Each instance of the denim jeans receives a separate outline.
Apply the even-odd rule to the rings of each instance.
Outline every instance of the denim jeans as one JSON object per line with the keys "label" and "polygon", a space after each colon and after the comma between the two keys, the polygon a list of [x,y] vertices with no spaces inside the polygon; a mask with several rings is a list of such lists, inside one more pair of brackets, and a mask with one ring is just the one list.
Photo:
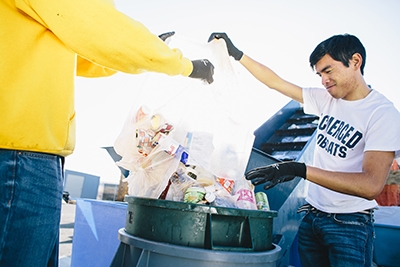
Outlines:
{"label": "denim jeans", "polygon": [[329,267],[368,267],[372,266],[372,258],[374,234],[374,223],[373,213],[369,214],[358,213],[344,214],[332,214],[316,210],[307,212],[300,225],[298,235],[298,248],[302,267]]}
{"label": "denim jeans", "polygon": [[37,267],[58,266],[58,256],[59,230],[63,184],[63,174],[61,157],[47,154],[22,151],[0,149],[0,266],[15,267],[33,266]]}

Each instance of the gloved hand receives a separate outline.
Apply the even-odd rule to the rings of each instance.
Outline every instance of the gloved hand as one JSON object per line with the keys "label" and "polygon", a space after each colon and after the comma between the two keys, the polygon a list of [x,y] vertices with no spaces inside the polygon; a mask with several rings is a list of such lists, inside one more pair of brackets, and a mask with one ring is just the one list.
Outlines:
{"label": "gloved hand", "polygon": [[193,70],[189,77],[194,78],[198,78],[202,80],[207,81],[210,85],[213,81],[214,67],[212,63],[208,60],[206,59],[203,59],[199,60],[194,60],[192,61],[193,65]]}
{"label": "gloved hand", "polygon": [[229,38],[226,33],[215,33],[215,32],[211,34],[208,40],[208,42],[212,41],[214,39],[221,39],[221,38],[225,40],[227,46],[228,54],[234,58],[235,60],[239,60],[242,58],[243,54],[243,52],[238,49],[234,46],[232,42]]}
{"label": "gloved hand", "polygon": [[279,183],[286,182],[291,180],[297,176],[306,179],[306,164],[298,162],[291,161],[293,162],[287,162],[277,163],[266,166],[253,169],[246,173],[245,176],[247,180],[251,180],[252,184],[257,185],[265,183],[264,189],[268,189],[273,187]]}
{"label": "gloved hand", "polygon": [[168,32],[158,35],[158,36],[161,40],[165,42],[166,39],[174,35],[175,33],[173,30],[172,32]]}

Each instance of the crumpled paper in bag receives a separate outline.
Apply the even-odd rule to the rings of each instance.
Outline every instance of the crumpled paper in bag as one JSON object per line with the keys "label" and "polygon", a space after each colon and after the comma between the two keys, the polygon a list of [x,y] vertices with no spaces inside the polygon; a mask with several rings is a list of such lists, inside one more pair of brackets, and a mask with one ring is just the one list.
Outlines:
{"label": "crumpled paper in bag", "polygon": [[[216,176],[235,180],[243,178],[254,140],[253,130],[246,123],[247,117],[241,109],[241,103],[247,99],[245,88],[239,88],[234,71],[223,40],[216,40],[209,43],[199,44],[176,35],[169,39],[169,46],[179,48],[186,57],[193,59],[208,58],[215,66],[214,81],[211,85],[199,80],[180,76],[168,76],[163,74],[151,73],[141,74],[148,76],[142,86],[141,94],[137,98],[123,128],[114,145],[114,149],[123,158],[116,164],[130,171],[130,175],[127,179],[130,188],[137,187],[141,189],[130,189],[129,194],[140,197],[147,196],[158,197],[167,184],[173,167],[164,166],[156,171],[151,170],[156,177],[149,178],[150,171],[146,172],[146,168],[140,167],[145,159],[137,150],[135,138],[137,127],[136,115],[141,106],[146,106],[150,108],[150,114],[162,114],[168,123],[174,125],[174,130],[169,134],[168,138],[188,149],[189,158],[211,172]],[[160,153],[159,158],[152,158],[152,164],[156,164],[156,160],[166,160],[160,151],[163,147],[159,146],[155,152]],[[156,183],[160,183],[155,192],[150,195],[148,190],[156,188]],[[147,157],[154,157],[150,153]],[[142,185],[147,181],[148,185]]]}

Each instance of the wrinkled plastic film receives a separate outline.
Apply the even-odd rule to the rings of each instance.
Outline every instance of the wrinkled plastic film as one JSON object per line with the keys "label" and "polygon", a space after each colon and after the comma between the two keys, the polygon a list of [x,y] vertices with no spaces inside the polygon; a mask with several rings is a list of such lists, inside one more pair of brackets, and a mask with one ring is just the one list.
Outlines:
{"label": "wrinkled plastic film", "polygon": [[[201,142],[207,140],[206,145],[207,149],[200,150],[193,152],[192,159],[212,173],[217,176],[232,179],[238,179],[243,177],[251,151],[254,140],[253,130],[246,124],[246,118],[241,109],[241,103],[246,97],[244,89],[239,88],[235,74],[223,40],[214,41],[209,43],[199,44],[176,35],[171,38],[169,45],[180,49],[186,57],[193,59],[208,58],[215,66],[214,81],[211,85],[199,80],[181,76],[170,76],[154,73],[147,73],[146,81],[142,85],[142,92],[135,101],[124,126],[114,145],[115,150],[122,158],[118,165],[138,175],[138,166],[143,160],[142,155],[136,151],[136,144],[135,137],[139,124],[136,117],[142,105],[148,107],[147,112],[151,114],[162,114],[166,121],[174,126],[174,130],[168,136],[183,146],[187,145],[188,132],[197,137],[196,141]],[[159,177],[159,181],[165,187],[169,179],[164,180]],[[129,181],[133,182],[135,174],[131,174]],[[138,195],[135,191],[136,196],[143,196],[143,191]],[[211,138],[202,138],[210,135]]]}

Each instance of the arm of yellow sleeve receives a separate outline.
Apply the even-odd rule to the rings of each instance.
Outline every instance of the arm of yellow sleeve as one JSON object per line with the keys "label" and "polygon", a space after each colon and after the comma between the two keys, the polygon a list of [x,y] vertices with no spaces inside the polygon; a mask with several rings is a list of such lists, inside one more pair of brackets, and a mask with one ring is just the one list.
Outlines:
{"label": "arm of yellow sleeve", "polygon": [[156,36],[149,31],[144,25],[120,12],[108,1],[100,0],[16,0],[17,6],[37,20],[51,31],[68,47],[81,56],[96,64],[119,71],[136,74],[145,71],[150,71],[164,73],[170,75],[181,75],[188,76],[193,70],[192,62],[183,56],[179,49],[172,49]]}
{"label": "arm of yellow sleeve", "polygon": [[91,62],[79,56],[77,58],[77,65],[76,74],[77,76],[88,77],[104,77],[113,75],[118,72],[105,67],[101,66]]}

